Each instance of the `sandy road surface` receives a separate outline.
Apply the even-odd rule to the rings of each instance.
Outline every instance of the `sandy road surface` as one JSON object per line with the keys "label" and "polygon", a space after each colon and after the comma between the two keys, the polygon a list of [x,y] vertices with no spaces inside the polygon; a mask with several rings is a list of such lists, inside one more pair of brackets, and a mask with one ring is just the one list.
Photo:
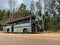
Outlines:
{"label": "sandy road surface", "polygon": [[2,34],[1,32],[0,37],[0,45],[60,45],[60,34],[52,34],[54,33],[48,34]]}

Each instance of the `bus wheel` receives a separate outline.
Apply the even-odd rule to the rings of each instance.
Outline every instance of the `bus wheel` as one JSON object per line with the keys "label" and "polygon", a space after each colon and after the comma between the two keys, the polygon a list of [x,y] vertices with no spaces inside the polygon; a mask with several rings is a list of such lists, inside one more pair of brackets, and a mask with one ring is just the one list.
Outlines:
{"label": "bus wheel", "polygon": [[24,28],[23,31],[23,33],[27,33],[27,28]]}

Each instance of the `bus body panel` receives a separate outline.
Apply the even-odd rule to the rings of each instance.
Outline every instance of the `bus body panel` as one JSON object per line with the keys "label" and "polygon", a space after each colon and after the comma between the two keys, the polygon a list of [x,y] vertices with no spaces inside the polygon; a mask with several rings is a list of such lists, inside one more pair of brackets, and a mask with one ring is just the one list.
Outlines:
{"label": "bus body panel", "polygon": [[15,27],[13,32],[17,33],[17,27],[16,29]]}
{"label": "bus body panel", "polygon": [[4,32],[7,32],[8,29],[9,32],[13,32],[11,30],[11,26],[4,26],[3,28]]}
{"label": "bus body panel", "polygon": [[[31,23],[25,23],[21,24],[18,24],[14,25],[14,32],[19,32],[23,32],[23,29],[26,28],[27,28],[28,33],[29,32],[33,32],[31,30]],[[17,30],[18,31],[16,31],[16,30]]]}
{"label": "bus body panel", "polygon": [[18,28],[17,31],[19,32],[23,32],[23,28]]}

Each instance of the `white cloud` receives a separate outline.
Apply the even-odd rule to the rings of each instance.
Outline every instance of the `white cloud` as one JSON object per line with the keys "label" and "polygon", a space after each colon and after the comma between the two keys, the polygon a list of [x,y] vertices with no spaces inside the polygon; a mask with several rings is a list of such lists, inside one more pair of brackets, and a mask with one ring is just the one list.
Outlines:
{"label": "white cloud", "polygon": [[36,2],[39,0],[34,0]]}
{"label": "white cloud", "polygon": [[23,0],[16,0],[19,5],[24,2],[23,1]]}
{"label": "white cloud", "polygon": [[[2,6],[2,9],[9,9],[8,1],[10,0],[0,0],[0,9]],[[16,3],[17,8],[21,3],[24,3],[23,0],[15,0],[17,4]]]}
{"label": "white cloud", "polygon": [[16,6],[15,7],[17,11],[18,7],[22,4],[20,3],[24,3],[23,0],[15,0],[16,2]]}

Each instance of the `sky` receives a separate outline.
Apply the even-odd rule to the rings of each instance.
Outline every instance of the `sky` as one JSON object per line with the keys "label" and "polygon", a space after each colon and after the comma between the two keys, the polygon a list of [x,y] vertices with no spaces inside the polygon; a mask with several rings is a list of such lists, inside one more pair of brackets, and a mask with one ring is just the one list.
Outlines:
{"label": "sky", "polygon": [[[8,0],[0,0],[0,10],[7,9],[5,10],[9,9]],[[17,2],[16,7],[16,8],[20,6],[21,3],[23,3],[28,6],[26,7],[29,8],[32,0],[16,0],[16,4]],[[37,2],[37,0],[33,0],[36,2]]]}
{"label": "sky", "polygon": [[[15,7],[17,11],[18,7],[22,4],[20,3],[24,3],[27,7],[27,9],[30,9],[30,5],[32,0],[15,0],[16,2],[16,7]],[[8,1],[10,0],[0,0],[0,10],[5,10],[3,9],[8,10],[9,8],[9,6]],[[42,12],[44,15],[44,4],[42,4]],[[34,0],[34,2],[37,2],[39,0]],[[43,3],[43,0],[41,0],[41,3]]]}
{"label": "sky", "polygon": [[7,0],[0,0],[0,9],[6,9],[8,6],[7,7],[8,3],[7,5]]}

